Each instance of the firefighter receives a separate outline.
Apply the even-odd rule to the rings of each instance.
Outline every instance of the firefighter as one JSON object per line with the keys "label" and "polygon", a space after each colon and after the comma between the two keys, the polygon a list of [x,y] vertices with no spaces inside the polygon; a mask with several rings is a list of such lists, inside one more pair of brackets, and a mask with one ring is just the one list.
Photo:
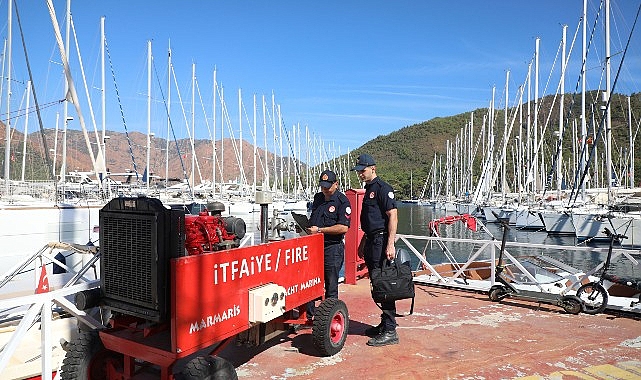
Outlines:
{"label": "firefighter", "polygon": [[[363,197],[360,219],[362,229],[365,234],[358,251],[359,257],[363,257],[370,273],[373,269],[380,268],[386,260],[394,260],[396,254],[394,244],[398,221],[397,208],[393,188],[387,183],[377,176],[374,158],[368,154],[361,154],[358,158],[355,166],[352,170],[357,171],[360,180],[365,183],[365,193]],[[382,314],[380,324],[369,328],[365,330],[366,335],[371,336],[366,345],[373,346],[382,346],[400,343],[396,330],[396,306],[395,301],[381,303]]]}
{"label": "firefighter", "polygon": [[[348,199],[342,192],[338,191],[338,183],[335,172],[327,169],[321,173],[319,180],[321,191],[315,194],[311,208],[311,213],[307,234],[324,234],[324,274],[325,298],[338,298],[338,285],[339,273],[343,265],[345,248],[344,241],[344,236],[350,226],[351,207]],[[308,318],[312,318],[314,311],[314,301],[308,303]]]}

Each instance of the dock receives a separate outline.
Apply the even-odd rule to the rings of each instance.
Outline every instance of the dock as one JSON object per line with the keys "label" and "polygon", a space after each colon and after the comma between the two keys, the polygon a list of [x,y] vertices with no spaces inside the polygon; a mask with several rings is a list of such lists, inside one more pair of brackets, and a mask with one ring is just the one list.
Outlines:
{"label": "dock", "polygon": [[[369,347],[364,332],[366,328],[379,322],[380,311],[370,298],[369,279],[358,280],[357,285],[339,284],[339,296],[347,305],[349,312],[349,333],[343,350],[332,357],[321,357],[312,344],[311,329],[284,334],[263,345],[254,348],[240,347],[230,344],[220,355],[234,364],[240,379],[465,379],[641,379],[641,319],[639,315],[611,312],[595,315],[568,315],[561,307],[506,298],[499,303],[490,301],[484,292],[464,291],[417,284],[414,311],[412,315],[397,319],[400,344],[382,347]],[[410,300],[397,302],[398,313],[409,312]]]}

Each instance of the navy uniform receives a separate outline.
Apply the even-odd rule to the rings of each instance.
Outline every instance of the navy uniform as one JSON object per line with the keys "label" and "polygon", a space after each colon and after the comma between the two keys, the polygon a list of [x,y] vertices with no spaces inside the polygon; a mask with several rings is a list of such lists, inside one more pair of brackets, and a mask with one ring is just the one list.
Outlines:
{"label": "navy uniform", "polygon": [[[311,208],[310,225],[314,225],[320,227],[329,227],[337,224],[341,224],[349,227],[351,210],[349,200],[343,193],[336,191],[327,202],[322,192],[315,194]],[[344,254],[345,248],[343,239],[345,234],[324,234],[324,258],[325,298],[338,298],[338,283],[339,273],[344,261]]]}
{"label": "navy uniform", "polygon": [[[376,175],[374,158],[368,154],[361,154],[358,158],[355,166],[352,170],[357,171],[359,178],[365,183],[365,192],[363,197],[360,218],[361,227],[365,235],[359,246],[359,253],[364,259],[370,274],[373,270],[381,268],[388,259],[388,242],[393,248],[393,241],[397,228],[397,208],[393,190],[391,186]],[[364,333],[372,338],[366,344],[370,346],[381,346],[399,343],[399,338],[396,332],[396,305],[395,301],[381,303],[382,314],[380,324],[366,329]]]}
{"label": "navy uniform", "polygon": [[[388,242],[388,235],[387,231],[388,217],[386,211],[397,208],[394,196],[393,187],[378,177],[375,177],[373,181],[365,186],[365,193],[363,199],[360,217],[361,225],[362,229],[366,235],[364,258],[369,272],[376,268],[381,268],[383,264],[387,259],[385,250]],[[396,311],[395,301],[382,303],[381,306],[383,313],[381,316],[385,331],[394,331],[397,325],[395,317]]]}

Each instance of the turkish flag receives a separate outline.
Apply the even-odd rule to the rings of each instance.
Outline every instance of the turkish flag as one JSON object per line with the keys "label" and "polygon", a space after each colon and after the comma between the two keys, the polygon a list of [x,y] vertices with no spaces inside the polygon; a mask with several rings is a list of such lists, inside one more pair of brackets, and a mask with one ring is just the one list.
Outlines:
{"label": "turkish flag", "polygon": [[36,294],[45,293],[49,291],[49,284],[47,271],[45,265],[41,265],[41,272],[39,281],[38,286],[35,291]]}

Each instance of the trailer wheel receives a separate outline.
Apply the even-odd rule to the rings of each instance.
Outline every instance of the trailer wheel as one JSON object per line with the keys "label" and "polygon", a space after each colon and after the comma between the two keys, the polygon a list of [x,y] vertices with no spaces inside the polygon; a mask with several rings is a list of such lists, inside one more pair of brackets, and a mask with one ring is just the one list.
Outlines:
{"label": "trailer wheel", "polygon": [[199,356],[189,361],[181,372],[175,378],[178,380],[237,380],[238,378],[235,369],[231,363],[221,357],[213,356]]}
{"label": "trailer wheel", "polygon": [[336,354],[343,348],[347,336],[349,325],[349,317],[347,307],[343,301],[335,298],[327,298],[316,308],[312,330],[313,343],[323,356],[330,356]]}
{"label": "trailer wheel", "polygon": [[108,378],[108,365],[110,364],[118,370],[122,370],[124,360],[121,354],[106,349],[103,345],[97,330],[90,331],[80,331],[79,336],[71,341],[67,350],[61,369],[61,380],[83,379],[92,380],[100,380]]}
{"label": "trailer wheel", "polygon": [[572,314],[579,314],[583,308],[583,304],[580,298],[576,296],[570,295],[566,295],[559,300],[559,304],[567,313]]}
{"label": "trailer wheel", "polygon": [[596,282],[591,282],[581,286],[577,291],[576,296],[580,298],[583,304],[583,309],[584,313],[592,315],[603,312],[606,308],[608,300],[608,294],[605,288],[600,284]]}
{"label": "trailer wheel", "polygon": [[490,288],[490,289],[488,293],[488,296],[491,301],[496,302],[500,301],[501,300],[506,297],[508,293],[504,287],[500,285],[495,285]]}

